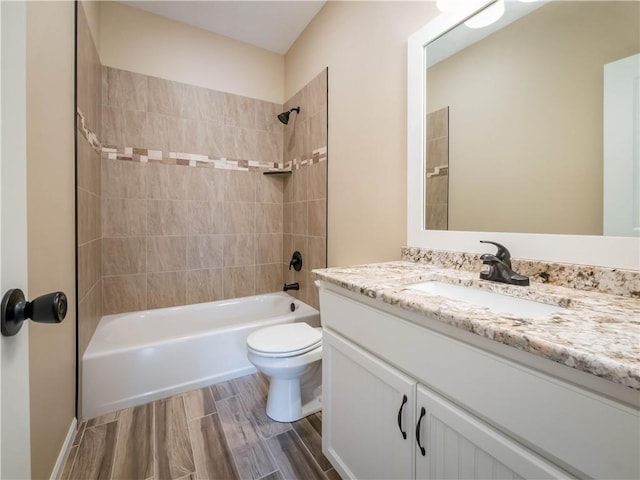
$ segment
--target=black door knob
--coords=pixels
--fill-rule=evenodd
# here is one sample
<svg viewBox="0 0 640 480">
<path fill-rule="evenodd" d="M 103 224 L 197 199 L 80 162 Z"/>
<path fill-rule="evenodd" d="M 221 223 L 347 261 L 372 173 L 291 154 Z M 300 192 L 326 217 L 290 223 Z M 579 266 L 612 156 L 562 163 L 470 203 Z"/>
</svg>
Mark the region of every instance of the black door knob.
<svg viewBox="0 0 640 480">
<path fill-rule="evenodd" d="M 19 289 L 7 290 L 2 300 L 1 309 L 1 333 L 5 336 L 12 336 L 18 333 L 21 328 L 24 321 L 29 318 L 38 323 L 60 323 L 65 318 L 67 311 L 67 300 L 66 295 L 62 292 L 55 292 L 43 295 L 30 302 L 26 301 L 23 292 Z"/>
</svg>

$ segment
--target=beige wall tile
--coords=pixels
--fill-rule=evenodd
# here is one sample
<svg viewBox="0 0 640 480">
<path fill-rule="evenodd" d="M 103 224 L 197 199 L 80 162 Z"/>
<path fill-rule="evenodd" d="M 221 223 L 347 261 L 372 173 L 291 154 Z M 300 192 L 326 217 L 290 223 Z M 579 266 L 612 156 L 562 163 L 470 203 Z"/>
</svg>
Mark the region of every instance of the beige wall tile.
<svg viewBox="0 0 640 480">
<path fill-rule="evenodd" d="M 153 113 L 157 113 L 169 116 L 178 117 L 180 113 L 180 106 L 182 99 L 182 91 L 180 83 L 162 79 L 155 77 L 148 77 L 148 112 Z"/>
<path fill-rule="evenodd" d="M 200 121 L 197 122 L 193 148 L 193 152 L 204 155 L 207 155 L 211 158 L 221 158 L 224 154 L 224 127 L 222 123 L 214 122 Z"/>
<path fill-rule="evenodd" d="M 310 271 L 314 269 L 326 268 L 326 238 L 322 237 L 315 237 L 311 236 L 307 238 L 308 246 L 308 261 L 306 267 L 306 269 Z"/>
<path fill-rule="evenodd" d="M 284 125 L 277 119 L 277 115 L 285 111 L 283 105 L 270 102 L 256 100 L 256 112 L 255 128 L 261 130 L 279 134 L 282 137 Z"/>
<path fill-rule="evenodd" d="M 444 137 L 448 137 L 448 120 L 449 108 L 446 107 L 427 114 L 426 119 L 426 135 L 428 140 Z"/>
<path fill-rule="evenodd" d="M 184 166 L 159 164 L 153 163 L 147 166 L 145 170 L 146 183 L 147 187 L 147 198 L 154 199 L 179 200 L 185 200 L 187 197 L 187 189 L 189 168 Z"/>
<path fill-rule="evenodd" d="M 247 235 L 224 235 L 224 267 L 235 266 L 247 266 L 255 264 L 255 248 L 256 236 L 252 234 Z"/>
<path fill-rule="evenodd" d="M 255 264 L 269 264 L 276 263 L 280 264 L 283 263 L 283 235 L 279 233 L 277 234 L 260 234 L 256 235 L 256 253 Z"/>
<path fill-rule="evenodd" d="M 148 236 L 146 243 L 146 273 L 185 270 L 187 266 L 187 236 Z"/>
<path fill-rule="evenodd" d="M 100 139 L 103 145 L 115 147 L 116 146 L 124 146 L 123 129 L 123 118 L 121 108 L 103 106 L 102 111 L 102 130 Z"/>
<path fill-rule="evenodd" d="M 196 200 L 212 202 L 222 202 L 225 198 L 225 193 L 227 185 L 227 181 L 230 172 L 222 170 L 210 168 L 198 168 L 191 167 L 186 169 L 188 170 L 188 177 L 187 198 L 190 200 Z"/>
<path fill-rule="evenodd" d="M 225 125 L 240 127 L 247 129 L 256 129 L 256 119 L 257 105 L 259 101 L 250 98 L 232 94 L 226 94 L 225 115 Z"/>
<path fill-rule="evenodd" d="M 119 199 L 103 198 L 102 203 L 102 235 L 106 237 L 109 236 L 137 236 L 147 234 L 147 212 L 148 208 L 146 200 L 136 199 Z"/>
<path fill-rule="evenodd" d="M 309 167 L 303 167 L 293 171 L 292 178 L 293 187 L 292 192 L 291 201 L 296 202 L 304 201 L 308 199 L 308 177 Z"/>
<path fill-rule="evenodd" d="M 80 357 L 83 355 L 90 340 L 102 316 L 102 282 L 100 279 L 82 300 L 80 300 L 78 307 L 78 326 L 77 330 L 78 340 L 78 352 Z"/>
<path fill-rule="evenodd" d="M 102 167 L 101 182 L 102 180 L 101 191 L 104 198 L 146 198 L 146 173 L 149 165 L 138 162 L 134 162 L 103 159 L 101 163 Z"/>
<path fill-rule="evenodd" d="M 148 81 L 148 77 L 144 75 L 124 70 L 107 67 L 102 67 L 102 89 L 103 105 L 111 107 L 119 107 L 124 109 L 145 112 L 147 111 Z"/>
<path fill-rule="evenodd" d="M 146 148 L 146 132 L 148 131 L 147 122 L 147 116 L 146 112 L 126 110 L 122 109 L 122 129 L 121 138 L 123 143 L 117 145 L 121 146 L 137 148 Z"/>
<path fill-rule="evenodd" d="M 169 151 L 169 143 L 170 127 L 169 122 L 171 117 L 158 113 L 148 112 L 147 116 L 145 138 L 145 148 L 167 152 Z"/>
<path fill-rule="evenodd" d="M 255 213 L 256 205 L 253 203 L 244 203 L 233 202 L 229 203 L 224 203 L 224 232 L 228 234 L 255 233 Z"/>
<path fill-rule="evenodd" d="M 307 167 L 308 171 L 308 199 L 312 200 L 325 199 L 327 198 L 327 163 L 325 160 L 324 162 L 320 162 Z"/>
<path fill-rule="evenodd" d="M 85 244 L 78 247 L 78 297 L 83 298 L 89 291 L 100 279 L 101 275 L 101 249 L 102 241 L 98 239 Z"/>
<path fill-rule="evenodd" d="M 198 87 L 192 85 L 174 82 L 174 84 L 178 89 L 180 93 L 179 102 L 179 110 L 178 117 L 197 120 L 199 116 L 198 99 Z"/>
<path fill-rule="evenodd" d="M 223 295 L 225 299 L 254 295 L 255 289 L 255 266 L 249 266 L 247 267 L 225 267 L 223 271 Z"/>
<path fill-rule="evenodd" d="M 105 315 L 126 312 L 133 312 L 147 309 L 146 294 L 147 287 L 146 280 L 146 275 L 126 275 L 124 276 L 109 276 L 103 277 L 103 314 Z"/>
<path fill-rule="evenodd" d="M 223 155 L 228 158 L 242 160 L 255 160 L 257 156 L 257 131 L 245 128 L 225 125 L 224 132 Z"/>
<path fill-rule="evenodd" d="M 255 233 L 276 233 L 283 232 L 283 208 L 282 204 L 274 204 L 258 203 L 255 207 Z"/>
<path fill-rule="evenodd" d="M 223 268 L 216 268 L 214 269 L 193 270 L 187 271 L 187 304 L 215 301 L 223 299 Z"/>
<path fill-rule="evenodd" d="M 205 269 L 222 267 L 224 256 L 223 252 L 224 244 L 223 235 L 203 235 L 199 236 L 189 236 L 187 247 L 187 269 Z"/>
<path fill-rule="evenodd" d="M 195 153 L 202 154 L 206 152 L 198 151 L 198 144 L 197 140 L 198 126 L 199 122 L 193 119 L 177 118 L 171 118 L 170 116 L 169 147 L 170 151 L 176 152 Z"/>
<path fill-rule="evenodd" d="M 319 236 L 326 237 L 326 198 L 321 200 L 315 200 L 307 202 L 308 208 L 308 234 L 312 236 Z"/>
<path fill-rule="evenodd" d="M 78 189 L 78 244 L 80 245 L 93 240 L 99 239 L 101 235 L 101 203 L 99 197 L 82 189 Z"/>
<path fill-rule="evenodd" d="M 164 236 L 167 235 L 179 235 L 183 234 L 187 231 L 188 223 L 188 210 L 186 201 L 161 200 L 148 200 L 148 234 Z"/>
<path fill-rule="evenodd" d="M 102 239 L 102 267 L 103 275 L 118 275 L 144 273 L 146 268 L 146 237 L 108 237 Z"/>
<path fill-rule="evenodd" d="M 186 301 L 186 271 L 179 272 L 149 273 L 147 276 L 147 308 L 161 308 L 180 305 L 184 305 Z"/>
<path fill-rule="evenodd" d="M 437 166 L 442 165 L 448 165 L 449 152 L 448 151 L 449 144 L 447 136 L 446 137 L 436 139 L 427 141 L 427 168 L 432 169 Z"/>
<path fill-rule="evenodd" d="M 447 203 L 448 197 L 448 175 L 440 175 L 438 176 L 434 176 L 426 179 L 426 205 L 432 205 Z"/>
<path fill-rule="evenodd" d="M 255 181 L 255 201 L 263 203 L 283 203 L 284 181 L 283 177 L 276 175 L 263 175 L 257 174 Z"/>
<path fill-rule="evenodd" d="M 283 203 L 283 233 L 293 233 L 293 203 Z"/>
<path fill-rule="evenodd" d="M 211 121 L 223 124 L 224 122 L 224 117 L 226 98 L 226 94 L 222 92 L 208 89 L 200 87 L 196 87 L 197 107 L 198 119 L 204 121 Z"/>
<path fill-rule="evenodd" d="M 255 294 L 262 294 L 282 291 L 283 283 L 282 271 L 281 264 L 268 264 L 266 265 L 260 265 L 256 266 Z"/>
<path fill-rule="evenodd" d="M 222 203 L 214 202 L 215 203 L 195 201 L 188 201 L 188 234 L 193 235 L 218 234 L 224 233 L 223 228 L 223 217 L 224 211 Z"/>
<path fill-rule="evenodd" d="M 270 162 L 274 164 L 278 164 L 282 162 L 283 150 L 283 139 L 281 134 L 277 133 L 261 131 L 256 131 L 256 147 L 254 159 L 263 162 Z"/>
<path fill-rule="evenodd" d="M 292 204 L 292 222 L 291 227 L 292 233 L 300 235 L 306 235 L 308 232 L 308 213 L 307 202 L 296 202 Z"/>
</svg>

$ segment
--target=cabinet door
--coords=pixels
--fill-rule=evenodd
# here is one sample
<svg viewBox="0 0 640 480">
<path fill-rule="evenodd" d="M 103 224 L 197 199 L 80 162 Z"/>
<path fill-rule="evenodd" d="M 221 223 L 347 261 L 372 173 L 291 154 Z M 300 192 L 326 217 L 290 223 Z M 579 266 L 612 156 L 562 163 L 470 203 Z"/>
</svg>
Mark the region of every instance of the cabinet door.
<svg viewBox="0 0 640 480">
<path fill-rule="evenodd" d="M 325 329 L 323 339 L 323 451 L 343 478 L 366 479 L 409 479 L 413 477 L 413 433 L 415 401 L 415 381 L 330 331 Z"/>
<path fill-rule="evenodd" d="M 424 450 L 422 452 L 416 440 L 416 479 L 478 479 L 565 478 L 570 477 L 567 473 L 550 464 L 516 442 L 422 385 L 418 385 L 416 405 L 419 428 L 415 431 Z"/>
</svg>

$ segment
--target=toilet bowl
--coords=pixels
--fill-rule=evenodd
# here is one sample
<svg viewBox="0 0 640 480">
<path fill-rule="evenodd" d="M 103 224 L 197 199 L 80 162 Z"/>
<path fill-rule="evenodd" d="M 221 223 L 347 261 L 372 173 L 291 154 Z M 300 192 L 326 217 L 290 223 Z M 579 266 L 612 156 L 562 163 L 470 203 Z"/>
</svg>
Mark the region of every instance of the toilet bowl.
<svg viewBox="0 0 640 480">
<path fill-rule="evenodd" d="M 248 359 L 259 371 L 270 377 L 270 382 L 266 412 L 271 419 L 281 422 L 292 422 L 321 410 L 321 368 L 322 346 L 322 329 L 312 327 L 303 322 L 272 326 L 257 330 L 249 335 L 247 339 Z"/>
</svg>

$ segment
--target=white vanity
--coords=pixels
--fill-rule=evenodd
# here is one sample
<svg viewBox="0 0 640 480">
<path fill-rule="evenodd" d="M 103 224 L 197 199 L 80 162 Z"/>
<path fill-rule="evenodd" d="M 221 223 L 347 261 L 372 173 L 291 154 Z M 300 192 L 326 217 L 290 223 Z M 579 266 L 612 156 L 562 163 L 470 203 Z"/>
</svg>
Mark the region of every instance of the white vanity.
<svg viewBox="0 0 640 480">
<path fill-rule="evenodd" d="M 637 352 L 640 335 L 640 303 L 637 299 L 540 284 L 522 288 L 477 280 L 477 273 L 409 262 L 393 262 L 349 268 L 333 268 L 314 272 L 320 286 L 321 318 L 324 329 L 323 352 L 323 451 L 343 478 L 369 479 L 452 478 L 640 478 L 640 371 Z M 534 319 L 499 313 L 452 298 L 410 288 L 410 284 L 432 280 L 565 306 L 545 318 Z"/>
</svg>

